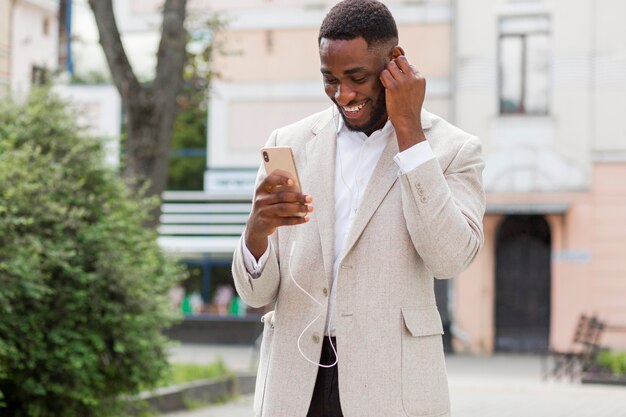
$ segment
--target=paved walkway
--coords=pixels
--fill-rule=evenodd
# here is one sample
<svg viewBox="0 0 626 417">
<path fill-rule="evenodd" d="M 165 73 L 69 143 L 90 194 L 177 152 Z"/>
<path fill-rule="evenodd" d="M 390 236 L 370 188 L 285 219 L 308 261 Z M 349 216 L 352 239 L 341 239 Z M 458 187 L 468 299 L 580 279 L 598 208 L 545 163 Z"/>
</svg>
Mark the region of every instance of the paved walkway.
<svg viewBox="0 0 626 417">
<path fill-rule="evenodd" d="M 626 417 L 626 387 L 591 386 L 565 382 L 543 382 L 540 377 L 540 361 L 538 357 L 520 356 L 498 356 L 491 358 L 460 356 L 449 356 L 448 361 L 448 370 L 450 385 L 453 417 Z M 181 346 L 172 353 L 173 360 L 184 361 L 191 360 L 193 355 L 196 362 L 213 360 L 218 354 L 231 367 L 242 370 L 247 369 L 251 362 L 253 350 L 246 348 Z M 166 414 L 165 417 L 252 417 L 252 396 L 245 396 L 231 403 L 186 412 Z"/>
</svg>

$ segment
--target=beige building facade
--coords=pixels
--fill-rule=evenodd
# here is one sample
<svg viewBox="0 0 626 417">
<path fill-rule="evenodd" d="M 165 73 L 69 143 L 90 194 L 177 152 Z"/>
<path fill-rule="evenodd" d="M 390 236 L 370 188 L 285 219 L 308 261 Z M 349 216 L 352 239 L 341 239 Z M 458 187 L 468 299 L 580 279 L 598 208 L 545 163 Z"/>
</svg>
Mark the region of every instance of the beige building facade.
<svg viewBox="0 0 626 417">
<path fill-rule="evenodd" d="M 0 94 L 2 94 L 9 84 L 10 80 L 10 69 L 11 23 L 11 12 L 12 0 L 0 0 Z"/>
<path fill-rule="evenodd" d="M 0 0 L 0 85 L 10 90 L 13 94 L 25 95 L 33 84 L 40 84 L 50 80 L 58 66 L 58 47 L 59 19 L 58 14 L 59 0 Z"/>
<path fill-rule="evenodd" d="M 456 48 L 457 57 L 455 103 L 456 124 L 482 138 L 486 160 L 484 179 L 488 195 L 488 207 L 485 219 L 485 247 L 473 265 L 454 282 L 454 342 L 457 350 L 482 353 L 545 351 L 549 346 L 564 349 L 570 346 L 576 322 L 580 314 L 595 314 L 609 325 L 601 340 L 605 345 L 624 349 L 626 345 L 626 120 L 623 114 L 626 104 L 626 56 L 626 29 L 619 18 L 626 13 L 626 3 L 619 0 L 582 1 L 544 0 L 529 2 L 485 0 L 478 14 L 472 0 L 458 0 Z"/>
</svg>

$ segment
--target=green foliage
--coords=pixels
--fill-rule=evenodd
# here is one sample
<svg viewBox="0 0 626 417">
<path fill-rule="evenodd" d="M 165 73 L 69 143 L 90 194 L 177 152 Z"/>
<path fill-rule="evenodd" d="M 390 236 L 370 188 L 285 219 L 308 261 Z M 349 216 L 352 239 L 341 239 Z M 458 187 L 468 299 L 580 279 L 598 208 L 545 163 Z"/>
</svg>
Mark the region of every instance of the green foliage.
<svg viewBox="0 0 626 417">
<path fill-rule="evenodd" d="M 26 103 L 0 102 L 0 393 L 3 398 L 0 414 L 16 417 L 75 417 L 120 415 L 118 398 L 138 392 L 140 388 L 153 385 L 162 378 L 167 369 L 166 352 L 167 342 L 160 331 L 174 319 L 168 304 L 167 292 L 182 276 L 181 270 L 163 255 L 156 242 L 156 232 L 142 227 L 153 201 L 143 201 L 133 196 L 114 171 L 104 166 L 101 144 L 79 130 L 66 106 L 47 92 L 34 92 Z"/>
<path fill-rule="evenodd" d="M 170 367 L 169 372 L 167 372 L 157 386 L 162 387 L 205 379 L 224 377 L 232 374 L 221 359 L 213 363 L 209 364 L 173 363 Z"/>
<path fill-rule="evenodd" d="M 172 146 L 172 150 L 194 149 L 206 150 L 206 130 L 207 126 L 206 119 L 207 118 L 206 111 L 199 107 L 183 109 L 177 116 L 174 127 Z M 204 173 L 206 166 L 206 156 L 171 156 L 170 163 L 167 190 L 202 190 Z"/>
<path fill-rule="evenodd" d="M 602 351 L 598 356 L 597 360 L 599 365 L 610 370 L 614 375 L 626 375 L 626 352 L 622 352 Z"/>
<path fill-rule="evenodd" d="M 219 40 L 219 34 L 227 24 L 223 18 L 216 14 L 212 14 L 207 17 L 201 16 L 188 16 L 187 25 L 190 39 L 186 51 L 186 62 L 183 75 L 183 88 L 178 98 L 179 112 L 175 121 L 172 143 L 172 150 L 206 150 L 207 136 L 207 104 L 209 90 L 212 79 L 220 77 L 211 64 L 214 54 L 224 53 L 223 44 Z M 167 190 L 202 190 L 204 174 L 206 167 L 206 156 L 195 156 L 175 155 L 170 158 Z"/>
<path fill-rule="evenodd" d="M 92 70 L 85 74 L 78 74 L 74 73 L 71 78 L 70 83 L 76 85 L 84 85 L 103 84 L 107 84 L 111 83 L 111 77 L 107 70 L 107 72 Z"/>
</svg>

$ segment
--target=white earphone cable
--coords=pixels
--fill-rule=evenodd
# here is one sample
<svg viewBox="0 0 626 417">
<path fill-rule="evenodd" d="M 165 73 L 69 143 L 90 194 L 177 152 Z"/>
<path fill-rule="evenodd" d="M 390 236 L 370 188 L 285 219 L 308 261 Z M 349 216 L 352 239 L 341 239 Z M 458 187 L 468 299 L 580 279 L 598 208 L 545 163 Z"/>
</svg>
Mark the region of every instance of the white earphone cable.
<svg viewBox="0 0 626 417">
<path fill-rule="evenodd" d="M 295 251 L 296 241 L 294 240 L 291 247 L 289 257 L 288 265 L 290 277 L 294 284 L 312 300 L 316 304 L 320 307 L 320 312 L 303 330 L 297 340 L 297 347 L 302 357 L 309 362 L 317 366 L 325 368 L 330 368 L 334 366 L 338 363 L 338 358 L 337 351 L 330 337 L 330 313 L 328 316 L 327 326 L 329 334 L 329 341 L 335 356 L 335 361 L 329 365 L 325 365 L 314 361 L 307 357 L 301 347 L 301 342 L 302 338 L 306 332 L 321 316 L 323 312 L 323 304 L 316 299 L 308 292 L 303 288 L 300 285 L 295 279 L 292 272 L 292 266 L 291 262 Z"/>
</svg>

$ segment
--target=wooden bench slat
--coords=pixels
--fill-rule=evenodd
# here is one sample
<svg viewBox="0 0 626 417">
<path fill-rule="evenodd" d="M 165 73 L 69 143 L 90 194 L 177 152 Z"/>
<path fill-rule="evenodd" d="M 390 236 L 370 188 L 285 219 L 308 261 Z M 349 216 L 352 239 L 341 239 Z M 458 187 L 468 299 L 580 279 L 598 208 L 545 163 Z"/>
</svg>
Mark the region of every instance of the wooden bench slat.
<svg viewBox="0 0 626 417">
<path fill-rule="evenodd" d="M 170 213 L 174 214 L 187 213 L 195 213 L 199 214 L 210 213 L 243 213 L 248 214 L 251 210 L 253 206 L 249 203 L 225 203 L 207 204 L 185 203 L 163 203 L 161 209 L 162 213 Z"/>
<path fill-rule="evenodd" d="M 158 232 L 162 235 L 204 235 L 208 236 L 215 235 L 241 235 L 246 225 L 161 225 Z"/>
<path fill-rule="evenodd" d="M 161 213 L 158 243 L 166 253 L 192 257 L 210 254 L 225 254 L 233 252 L 243 231 L 252 207 L 249 196 L 237 198 L 236 196 L 217 196 L 202 192 L 176 192 L 164 192 L 164 202 L 161 207 Z"/>
<path fill-rule="evenodd" d="M 209 214 L 194 214 L 183 213 L 179 214 L 163 214 L 161 217 L 161 224 L 217 224 L 245 224 L 248 218 L 248 214 L 217 214 L 213 213 Z"/>
</svg>

